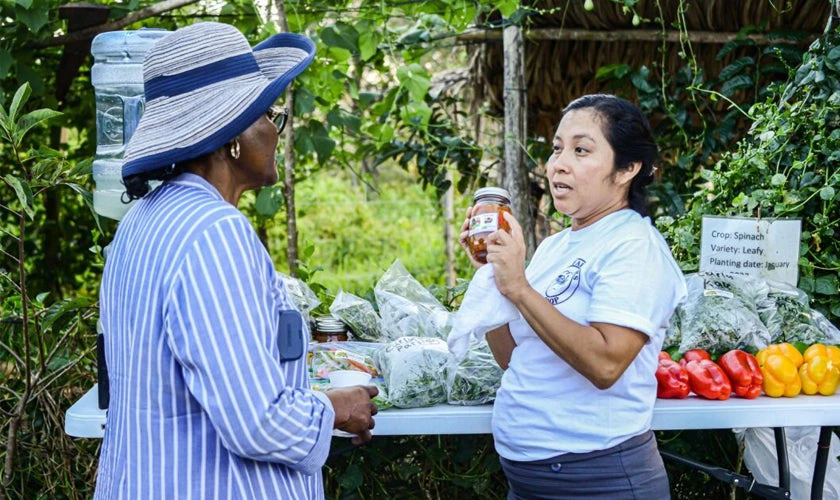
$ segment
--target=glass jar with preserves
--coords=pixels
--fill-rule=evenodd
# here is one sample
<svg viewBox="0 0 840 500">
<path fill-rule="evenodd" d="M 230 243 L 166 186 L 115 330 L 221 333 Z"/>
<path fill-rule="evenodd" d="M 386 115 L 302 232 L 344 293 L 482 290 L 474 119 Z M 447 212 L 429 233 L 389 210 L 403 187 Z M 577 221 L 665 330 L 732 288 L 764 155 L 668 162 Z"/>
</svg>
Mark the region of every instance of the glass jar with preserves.
<svg viewBox="0 0 840 500">
<path fill-rule="evenodd" d="M 348 341 L 347 329 L 347 325 L 338 318 L 331 315 L 319 316 L 315 318 L 315 328 L 313 335 L 314 340 L 318 342 L 329 342 Z"/>
<path fill-rule="evenodd" d="M 512 213 L 510 207 L 511 202 L 509 192 L 503 188 L 493 187 L 485 187 L 477 190 L 474 195 L 474 202 L 469 227 L 468 246 L 474 259 L 479 262 L 486 263 L 487 247 L 486 238 L 492 233 L 499 229 L 510 230 L 509 225 L 502 214 L 504 212 Z"/>
</svg>

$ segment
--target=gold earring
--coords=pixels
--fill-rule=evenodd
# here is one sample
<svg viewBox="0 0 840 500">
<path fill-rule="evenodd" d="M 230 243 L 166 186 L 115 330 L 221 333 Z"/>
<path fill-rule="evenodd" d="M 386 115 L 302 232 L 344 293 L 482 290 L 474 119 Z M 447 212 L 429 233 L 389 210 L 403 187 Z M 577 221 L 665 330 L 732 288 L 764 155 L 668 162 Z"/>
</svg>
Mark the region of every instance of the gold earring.
<svg viewBox="0 0 840 500">
<path fill-rule="evenodd" d="M 240 156 L 240 145 L 237 138 L 234 138 L 231 144 L 230 149 L 230 154 L 234 159 L 238 159 Z"/>
</svg>

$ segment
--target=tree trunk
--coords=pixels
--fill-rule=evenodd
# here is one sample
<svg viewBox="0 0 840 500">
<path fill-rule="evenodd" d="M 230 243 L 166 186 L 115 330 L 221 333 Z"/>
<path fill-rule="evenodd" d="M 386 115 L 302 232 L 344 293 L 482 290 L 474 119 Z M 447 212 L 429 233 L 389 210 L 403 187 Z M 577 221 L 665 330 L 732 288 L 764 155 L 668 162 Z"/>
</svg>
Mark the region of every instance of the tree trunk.
<svg viewBox="0 0 840 500">
<path fill-rule="evenodd" d="M 450 184 L 442 199 L 444 218 L 444 235 L 445 245 L 446 271 L 446 285 L 450 287 L 454 286 L 456 282 L 455 261 L 455 240 L 458 236 L 456 226 L 454 223 L 454 192 L 453 175 L 450 169 L 446 171 L 446 179 Z"/>
<path fill-rule="evenodd" d="M 511 193 L 512 209 L 523 230 L 527 250 L 526 255 L 528 259 L 532 256 L 536 247 L 535 241 L 534 220 L 535 205 L 530 192 L 530 176 L 525 160 L 525 148 L 527 137 L 526 123 L 527 98 L 524 69 L 524 41 L 521 26 L 511 25 L 504 29 L 504 100 L 505 104 L 504 137 L 504 155 L 505 163 L 501 185 Z"/>
<path fill-rule="evenodd" d="M 286 92 L 286 106 L 288 110 L 288 120 L 286 125 L 284 141 L 284 199 L 286 211 L 287 260 L 290 275 L 295 276 L 298 262 L 298 235 L 296 221 L 295 196 L 295 178 L 294 173 L 295 169 L 294 136 L 294 95 L 291 83 Z M 277 19 L 283 33 L 289 31 L 285 10 L 284 0 L 274 0 L 277 13 Z"/>
</svg>

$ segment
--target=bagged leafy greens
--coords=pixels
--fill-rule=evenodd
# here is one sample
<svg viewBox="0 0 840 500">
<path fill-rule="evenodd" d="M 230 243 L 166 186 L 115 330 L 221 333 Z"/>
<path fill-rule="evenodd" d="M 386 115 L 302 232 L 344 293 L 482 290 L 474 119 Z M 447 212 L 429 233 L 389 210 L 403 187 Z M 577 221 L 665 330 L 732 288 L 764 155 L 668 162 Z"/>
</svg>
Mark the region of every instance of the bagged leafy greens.
<svg viewBox="0 0 840 500">
<path fill-rule="evenodd" d="M 724 352 L 729 350 L 749 348 L 762 349 L 770 343 L 770 334 L 758 315 L 755 304 L 757 300 L 764 301 L 769 288 L 763 281 L 715 273 L 697 273 L 686 276 L 688 296 L 684 304 L 680 306 L 680 326 L 681 338 L 679 350 L 683 352 L 692 349 L 702 349 L 712 352 Z"/>
<path fill-rule="evenodd" d="M 378 350 L 375 355 L 375 362 L 382 372 L 388 392 L 388 402 L 394 406 L 401 408 L 411 408 L 431 406 L 447 402 L 447 382 L 454 367 L 454 359 L 449 352 L 445 341 L 435 338 L 406 336 L 393 341 Z"/>
<path fill-rule="evenodd" d="M 383 275 L 374 287 L 374 292 L 382 320 L 381 336 L 383 341 L 394 340 L 404 336 L 426 337 L 446 339 L 452 326 L 451 315 L 432 293 L 416 280 L 406 269 L 400 261 L 396 260 Z"/>
<path fill-rule="evenodd" d="M 829 345 L 840 345 L 840 330 L 829 321 L 823 314 L 816 310 L 811 310 L 811 315 L 813 323 L 817 326 L 822 334 L 817 342 Z"/>
<path fill-rule="evenodd" d="M 471 343 L 464 358 L 451 373 L 451 378 L 447 386 L 448 391 L 447 402 L 453 405 L 478 405 L 492 402 L 500 385 L 503 371 L 496 362 L 486 341 Z"/>
<path fill-rule="evenodd" d="M 833 344 L 840 342 L 840 331 L 819 312 L 810 308 L 808 295 L 803 291 L 791 285 L 768 280 L 770 305 L 759 308 L 759 315 L 770 332 L 772 342 L 799 342 L 809 345 L 816 343 Z"/>
<path fill-rule="evenodd" d="M 773 342 L 784 342 L 785 332 L 796 329 L 802 326 L 806 331 L 812 323 L 810 315 L 809 299 L 806 293 L 789 284 L 767 280 L 769 289 L 768 296 L 769 300 L 756 304 L 759 315 L 769 332 Z"/>
<path fill-rule="evenodd" d="M 379 342 L 381 337 L 381 319 L 370 302 L 358 296 L 340 290 L 329 308 L 330 313 L 334 316 L 339 318 L 350 327 L 352 337 L 357 340 L 372 342 Z"/>
<path fill-rule="evenodd" d="M 679 347 L 682 338 L 681 331 L 681 309 L 677 308 L 671 317 L 664 337 L 662 349 L 664 350 L 673 347 Z"/>
<path fill-rule="evenodd" d="M 301 280 L 281 273 L 277 273 L 279 277 L 284 283 L 292 301 L 301 313 L 304 320 L 308 325 L 311 321 L 311 311 L 318 307 L 321 303 L 314 291 L 305 283 Z"/>
</svg>

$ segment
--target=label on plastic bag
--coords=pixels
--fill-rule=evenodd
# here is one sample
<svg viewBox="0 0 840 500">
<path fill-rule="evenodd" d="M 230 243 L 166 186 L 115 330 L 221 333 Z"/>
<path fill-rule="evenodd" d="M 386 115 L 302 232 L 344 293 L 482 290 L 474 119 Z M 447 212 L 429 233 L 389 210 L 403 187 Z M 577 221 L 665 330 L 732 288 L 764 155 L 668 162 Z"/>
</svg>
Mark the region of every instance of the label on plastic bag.
<svg viewBox="0 0 840 500">
<path fill-rule="evenodd" d="M 733 298 L 734 294 L 730 292 L 722 290 L 714 289 L 705 289 L 702 294 L 707 297 L 713 296 L 717 296 L 727 298 Z"/>
</svg>

